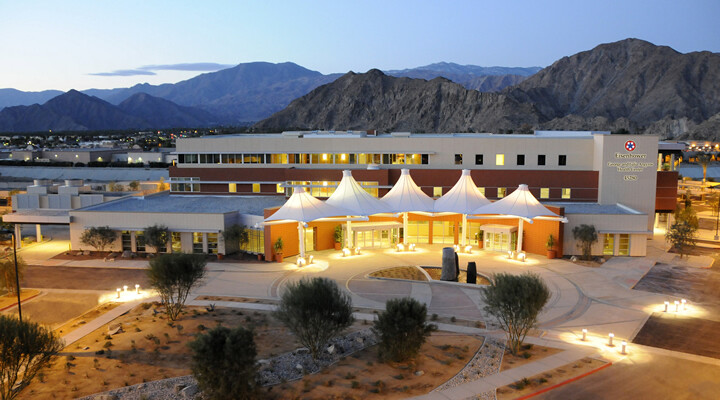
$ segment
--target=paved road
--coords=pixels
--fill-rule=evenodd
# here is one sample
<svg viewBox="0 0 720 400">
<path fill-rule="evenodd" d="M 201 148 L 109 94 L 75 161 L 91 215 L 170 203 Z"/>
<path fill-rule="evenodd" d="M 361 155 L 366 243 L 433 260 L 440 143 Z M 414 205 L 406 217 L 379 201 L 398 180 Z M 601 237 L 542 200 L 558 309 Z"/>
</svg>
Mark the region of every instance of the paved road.
<svg viewBox="0 0 720 400">
<path fill-rule="evenodd" d="M 677 358 L 657 355 L 653 355 L 646 359 L 631 361 L 622 361 L 586 377 L 536 397 L 536 399 L 614 399 L 717 399 L 720 392 L 720 366 L 685 360 Z"/>
<path fill-rule="evenodd" d="M 113 290 L 124 285 L 128 285 L 132 287 L 137 283 L 146 288 L 148 284 L 145 270 L 100 268 L 87 268 L 29 265 L 25 271 L 24 277 L 21 283 L 21 287 L 32 288 L 86 290 Z"/>
</svg>

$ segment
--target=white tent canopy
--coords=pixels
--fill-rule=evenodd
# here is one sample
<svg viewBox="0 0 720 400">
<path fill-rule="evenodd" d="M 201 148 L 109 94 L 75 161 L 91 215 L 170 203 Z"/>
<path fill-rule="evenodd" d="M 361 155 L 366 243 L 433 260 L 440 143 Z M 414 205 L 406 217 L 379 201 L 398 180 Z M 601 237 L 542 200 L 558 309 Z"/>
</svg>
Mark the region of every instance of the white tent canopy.
<svg viewBox="0 0 720 400">
<path fill-rule="evenodd" d="M 412 179 L 410 175 L 409 169 L 401 169 L 401 176 L 392 188 L 381 200 L 384 203 L 390 208 L 391 212 L 401 212 L 403 215 L 403 229 L 404 235 L 407 235 L 408 229 L 408 212 L 419 212 L 432 213 L 434 210 L 434 200 L 423 192 Z"/>
<path fill-rule="evenodd" d="M 434 212 L 446 212 L 463 214 L 462 225 L 462 231 L 461 246 L 465 248 L 467 232 L 467 214 L 471 214 L 480 207 L 490 204 L 490 202 L 477 187 L 472 178 L 468 169 L 463 169 L 460 178 L 454 186 L 445 194 L 434 202 Z"/>
<path fill-rule="evenodd" d="M 304 244 L 305 240 L 304 236 L 306 223 L 313 221 L 344 221 L 348 219 L 354 219 L 347 216 L 354 214 L 349 210 L 328 204 L 312 196 L 301 188 L 296 187 L 291 197 L 287 200 L 285 204 L 272 215 L 265 219 L 265 225 L 293 222 L 297 222 L 300 244 L 300 256 L 304 258 L 305 254 Z M 365 218 L 353 218 L 356 220 L 367 220 L 366 216 Z"/>
<path fill-rule="evenodd" d="M 342 179 L 332 195 L 326 200 L 326 204 L 346 209 L 350 211 L 351 215 L 362 216 L 367 216 L 380 213 L 387 213 L 391 212 L 390 207 L 375 197 L 371 195 L 353 178 L 350 170 L 344 170 Z M 351 223 L 348 219 L 346 233 L 346 247 L 352 247 L 351 239 L 352 237 Z"/>
<path fill-rule="evenodd" d="M 519 223 L 517 249 L 518 252 L 522 251 L 523 221 L 527 221 L 531 224 L 533 219 L 557 220 L 563 222 L 567 222 L 567 219 L 561 217 L 548 209 L 539 202 L 532 194 L 529 190 L 527 184 L 520 184 L 516 190 L 504 198 L 476 209 L 472 214 L 496 214 L 508 217 L 515 217 L 520 219 Z"/>
</svg>

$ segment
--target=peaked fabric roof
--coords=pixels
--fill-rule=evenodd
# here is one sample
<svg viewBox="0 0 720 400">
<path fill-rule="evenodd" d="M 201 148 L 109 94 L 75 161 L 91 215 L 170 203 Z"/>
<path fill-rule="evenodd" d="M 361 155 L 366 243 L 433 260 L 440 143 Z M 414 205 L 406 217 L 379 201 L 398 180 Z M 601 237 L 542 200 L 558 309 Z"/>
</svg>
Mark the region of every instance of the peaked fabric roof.
<svg viewBox="0 0 720 400">
<path fill-rule="evenodd" d="M 380 200 L 390 208 L 390 212 L 434 212 L 434 200 L 423 192 L 417 185 L 410 176 L 409 169 L 402 169 L 400 177 L 393 188 Z"/>
<path fill-rule="evenodd" d="M 323 218 L 353 215 L 352 211 L 330 205 L 312 196 L 301 188 L 296 187 L 291 197 L 287 200 L 285 204 L 272 215 L 264 220 L 267 222 L 284 220 L 288 221 L 309 222 Z"/>
<path fill-rule="evenodd" d="M 520 184 L 517 189 L 507 196 L 493 203 L 480 207 L 472 212 L 472 214 L 500 214 L 514 216 L 530 220 L 536 217 L 543 216 L 547 216 L 560 217 L 542 205 L 531 193 L 526 184 Z"/>
<path fill-rule="evenodd" d="M 377 198 L 371 195 L 353 178 L 350 170 L 344 170 L 342 179 L 332 195 L 326 200 L 326 204 L 346 209 L 352 212 L 348 215 L 366 216 L 379 213 L 388 213 L 392 212 L 388 206 Z"/>
<path fill-rule="evenodd" d="M 463 169 L 459 180 L 447 193 L 434 202 L 434 212 L 450 212 L 462 214 L 471 214 L 480 207 L 491 203 L 487 199 L 477 187 L 470 175 L 470 170 Z"/>
</svg>

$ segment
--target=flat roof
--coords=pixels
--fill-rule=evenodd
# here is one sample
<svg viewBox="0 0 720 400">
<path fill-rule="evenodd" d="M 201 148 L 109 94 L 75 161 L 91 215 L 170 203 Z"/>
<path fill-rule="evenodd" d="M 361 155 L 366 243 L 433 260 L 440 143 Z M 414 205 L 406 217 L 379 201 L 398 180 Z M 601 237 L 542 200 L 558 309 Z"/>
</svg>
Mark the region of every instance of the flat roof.
<svg viewBox="0 0 720 400">
<path fill-rule="evenodd" d="M 231 212 L 238 212 L 244 214 L 263 216 L 266 208 L 282 206 L 286 201 L 285 196 L 236 196 L 192 195 L 171 195 L 167 192 L 146 196 L 134 196 L 90 206 L 72 211 L 115 212 L 160 213 L 166 213 L 217 214 Z"/>
<path fill-rule="evenodd" d="M 531 134 L 507 134 L 485 133 L 456 133 L 452 132 L 442 133 L 422 133 L 398 132 L 371 134 L 367 134 L 363 131 L 290 131 L 292 132 L 274 133 L 237 133 L 218 135 L 210 135 L 192 138 L 181 138 L 181 140 L 204 139 L 243 138 L 275 138 L 300 139 L 356 138 L 379 139 L 388 138 L 446 138 L 450 137 L 457 138 L 507 138 L 511 139 L 534 138 L 559 138 L 592 139 L 593 135 L 609 135 L 611 132 L 601 131 L 536 131 Z"/>
<path fill-rule="evenodd" d="M 553 202 L 551 203 L 544 203 L 542 204 L 558 207 L 564 207 L 566 216 L 568 214 L 613 214 L 636 215 L 644 215 L 643 213 L 621 204 L 608 204 L 588 203 L 566 202 Z"/>
</svg>

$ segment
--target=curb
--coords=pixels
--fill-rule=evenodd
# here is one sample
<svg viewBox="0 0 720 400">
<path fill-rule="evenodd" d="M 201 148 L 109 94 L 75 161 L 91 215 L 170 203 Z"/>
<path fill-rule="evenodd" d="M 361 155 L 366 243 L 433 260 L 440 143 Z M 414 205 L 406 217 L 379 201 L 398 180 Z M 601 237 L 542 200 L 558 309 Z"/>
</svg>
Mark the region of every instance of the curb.
<svg viewBox="0 0 720 400">
<path fill-rule="evenodd" d="M 528 399 L 547 392 L 557 388 L 573 382 L 603 369 L 611 366 L 613 362 L 608 362 L 608 363 L 597 368 L 580 375 L 546 388 L 542 389 L 539 391 L 517 398 L 516 400 L 523 400 Z"/>
<path fill-rule="evenodd" d="M 2 312 L 9 309 L 17 306 L 18 304 L 19 303 L 14 303 L 12 304 L 7 306 L 3 308 L 0 308 L 0 312 Z M 26 302 L 34 298 L 39 296 L 42 293 L 37 293 L 37 294 L 21 300 L 21 304 L 22 303 Z"/>
</svg>

